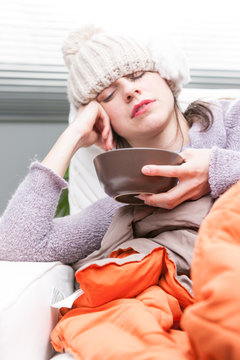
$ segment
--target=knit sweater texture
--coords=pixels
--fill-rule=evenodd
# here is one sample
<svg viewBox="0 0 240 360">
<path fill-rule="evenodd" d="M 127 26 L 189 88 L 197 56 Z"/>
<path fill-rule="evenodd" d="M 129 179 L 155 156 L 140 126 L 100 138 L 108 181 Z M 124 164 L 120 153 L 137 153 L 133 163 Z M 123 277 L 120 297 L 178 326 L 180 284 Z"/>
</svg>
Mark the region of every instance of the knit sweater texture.
<svg viewBox="0 0 240 360">
<path fill-rule="evenodd" d="M 52 171 L 38 162 L 30 164 L 30 169 L 28 174 L 16 190 L 0 220 L 0 260 L 15 261 L 60 261 L 71 264 L 85 257 L 100 247 L 101 241 L 108 228 L 117 209 L 123 205 L 108 197 L 100 200 L 79 213 L 61 218 L 54 218 L 55 212 L 62 189 L 68 186 L 67 182 Z M 235 100 L 221 100 L 212 102 L 211 107 L 214 117 L 213 125 L 206 131 L 202 131 L 199 123 L 194 123 L 189 132 L 190 143 L 186 147 L 197 148 L 212 148 L 209 172 L 209 180 L 212 198 L 217 198 L 231 186 L 240 179 L 240 100 Z"/>
</svg>

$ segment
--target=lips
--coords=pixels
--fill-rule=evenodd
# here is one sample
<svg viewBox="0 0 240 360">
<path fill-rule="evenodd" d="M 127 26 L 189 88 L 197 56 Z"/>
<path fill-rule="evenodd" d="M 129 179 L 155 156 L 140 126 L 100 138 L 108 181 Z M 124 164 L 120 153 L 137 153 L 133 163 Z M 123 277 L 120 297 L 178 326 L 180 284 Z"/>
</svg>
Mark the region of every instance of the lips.
<svg viewBox="0 0 240 360">
<path fill-rule="evenodd" d="M 141 101 L 140 103 L 134 106 L 131 116 L 131 118 L 137 117 L 137 116 L 142 114 L 143 113 L 149 108 L 150 104 L 154 102 L 154 100 L 146 100 L 148 99 Z"/>
</svg>

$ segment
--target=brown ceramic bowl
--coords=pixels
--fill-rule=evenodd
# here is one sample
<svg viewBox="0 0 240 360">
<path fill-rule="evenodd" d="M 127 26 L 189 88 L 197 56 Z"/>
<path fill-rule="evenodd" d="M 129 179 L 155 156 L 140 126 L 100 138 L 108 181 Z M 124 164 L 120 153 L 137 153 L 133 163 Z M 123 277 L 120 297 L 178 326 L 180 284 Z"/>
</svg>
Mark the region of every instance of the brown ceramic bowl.
<svg viewBox="0 0 240 360">
<path fill-rule="evenodd" d="M 140 193 L 151 194 L 155 193 L 166 192 L 177 184 L 178 179 L 176 178 L 153 176 L 147 176 L 141 173 L 141 168 L 145 165 L 149 164 L 160 165 L 180 165 L 183 161 L 182 157 L 178 154 L 174 152 L 152 148 L 125 148 L 123 149 L 112 150 L 101 154 L 94 158 L 94 164 L 100 182 L 103 186 L 106 193 L 111 197 L 120 202 L 130 204 L 143 204 L 144 202 L 136 196 L 140 194 Z"/>
</svg>

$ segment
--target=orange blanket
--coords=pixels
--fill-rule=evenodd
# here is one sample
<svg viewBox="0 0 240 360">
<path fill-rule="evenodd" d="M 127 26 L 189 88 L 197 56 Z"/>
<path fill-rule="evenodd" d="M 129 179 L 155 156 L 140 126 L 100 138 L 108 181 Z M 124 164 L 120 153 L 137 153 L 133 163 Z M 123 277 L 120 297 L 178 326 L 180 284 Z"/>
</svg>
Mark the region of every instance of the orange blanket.
<svg viewBox="0 0 240 360">
<path fill-rule="evenodd" d="M 74 355 L 74 359 L 89 360 L 118 360 L 191 359 L 240 359 L 240 291 L 238 285 L 240 278 L 240 182 L 227 192 L 216 202 L 211 211 L 202 224 L 195 250 L 192 272 L 195 300 L 175 277 L 175 265 L 169 258 L 164 247 L 158 247 L 140 261 L 127 262 L 121 265 L 111 263 L 100 266 L 93 264 L 77 272 L 76 278 L 84 292 L 74 303 L 71 309 L 62 308 L 60 312 L 61 319 L 51 334 L 52 343 L 57 351 L 67 351 Z M 122 257 L 131 255 L 134 251 L 130 248 L 111 253 L 112 257 Z"/>
</svg>

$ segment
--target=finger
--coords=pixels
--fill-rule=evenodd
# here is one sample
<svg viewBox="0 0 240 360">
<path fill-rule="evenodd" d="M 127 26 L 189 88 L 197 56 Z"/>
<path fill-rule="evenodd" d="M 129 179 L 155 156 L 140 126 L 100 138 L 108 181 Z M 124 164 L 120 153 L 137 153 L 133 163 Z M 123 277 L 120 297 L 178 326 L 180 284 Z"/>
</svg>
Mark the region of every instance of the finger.
<svg viewBox="0 0 240 360">
<path fill-rule="evenodd" d="M 110 120 L 107 114 L 103 108 L 101 107 L 100 109 L 102 125 L 102 130 L 101 135 L 105 142 L 105 145 L 107 150 L 111 150 L 113 147 L 113 136 L 111 127 Z"/>
<path fill-rule="evenodd" d="M 109 117 L 103 108 L 99 105 L 100 109 L 100 118 L 102 122 L 102 136 L 105 140 L 108 137 L 110 129 L 110 121 Z"/>
<path fill-rule="evenodd" d="M 113 141 L 113 136 L 112 132 L 111 127 L 110 127 L 107 139 L 106 138 L 106 143 L 108 150 L 112 150 L 114 146 Z"/>
<path fill-rule="evenodd" d="M 164 208 L 169 210 L 172 209 L 184 201 L 191 198 L 191 194 L 185 184 L 183 184 L 179 183 L 178 185 L 171 189 L 167 192 L 163 193 L 149 195 L 143 194 L 145 195 L 139 195 L 139 198 L 143 200 L 147 205 Z"/>
<path fill-rule="evenodd" d="M 105 144 L 106 148 L 106 150 L 111 150 L 113 147 L 113 138 L 112 131 L 110 126 L 105 128 L 103 131 L 98 125 L 98 131 L 97 131 L 101 139 L 101 141 Z"/>
<path fill-rule="evenodd" d="M 110 124 L 105 123 L 105 125 L 103 122 L 102 127 L 102 134 L 101 134 L 104 139 L 107 139 L 109 135 L 110 129 Z"/>
<path fill-rule="evenodd" d="M 103 138 L 102 135 L 102 131 L 101 131 L 99 126 L 94 126 L 94 130 L 96 133 L 97 137 L 97 141 L 94 143 L 99 146 L 104 150 L 107 151 L 112 149 L 113 147 L 113 139 L 111 130 L 109 128 L 109 133 L 107 134 L 107 138 Z"/>
<path fill-rule="evenodd" d="M 106 144 L 104 140 L 102 138 L 98 137 L 98 138 L 95 142 L 96 145 L 101 148 L 105 151 L 106 151 L 108 150 L 106 146 Z"/>
<path fill-rule="evenodd" d="M 174 177 L 178 177 L 182 175 L 184 170 L 183 168 L 184 164 L 180 165 L 176 165 L 178 166 L 172 165 L 148 165 L 144 166 L 141 170 L 144 175 L 151 176 L 159 176 Z"/>
<path fill-rule="evenodd" d="M 99 123 L 95 123 L 93 129 L 93 131 L 95 131 L 99 139 L 102 139 L 102 134 L 101 136 L 102 132 L 102 128 L 100 124 Z"/>
</svg>

